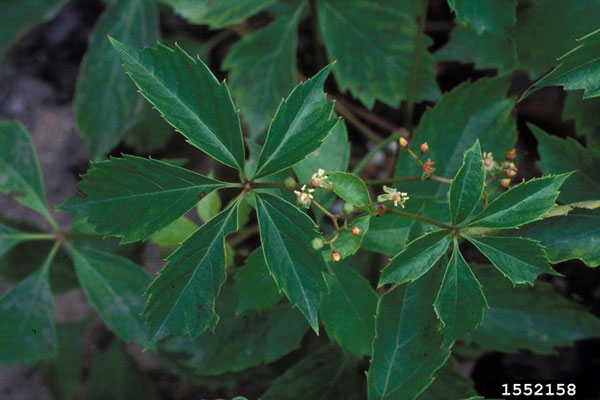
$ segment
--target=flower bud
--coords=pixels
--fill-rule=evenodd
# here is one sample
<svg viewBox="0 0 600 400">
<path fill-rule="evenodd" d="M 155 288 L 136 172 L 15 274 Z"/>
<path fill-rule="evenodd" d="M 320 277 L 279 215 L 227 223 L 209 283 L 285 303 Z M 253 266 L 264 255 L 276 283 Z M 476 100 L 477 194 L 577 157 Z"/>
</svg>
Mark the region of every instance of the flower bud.
<svg viewBox="0 0 600 400">
<path fill-rule="evenodd" d="M 511 160 L 515 158 L 516 156 L 516 149 L 514 148 L 507 152 L 505 156 L 507 160 Z"/>
<path fill-rule="evenodd" d="M 319 249 L 323 248 L 324 244 L 323 240 L 320 238 L 314 238 L 311 243 L 312 247 L 316 250 L 321 250 Z"/>
<path fill-rule="evenodd" d="M 511 183 L 511 179 L 509 178 L 505 178 L 500 180 L 500 186 L 504 187 L 505 188 L 509 188 Z"/>
<path fill-rule="evenodd" d="M 349 215 L 353 213 L 354 211 L 354 207 L 352 204 L 346 203 L 345 203 L 342 208 L 342 210 L 345 215 Z"/>
<path fill-rule="evenodd" d="M 333 251 L 331 254 L 332 260 L 335 262 L 339 262 L 341 260 L 341 256 L 339 252 Z"/>
<path fill-rule="evenodd" d="M 423 142 L 420 146 L 420 149 L 421 153 L 426 153 L 429 149 L 428 143 L 427 142 Z"/>
<path fill-rule="evenodd" d="M 400 137 L 399 139 L 399 143 L 400 147 L 406 148 L 408 146 L 408 142 L 404 137 Z"/>
<path fill-rule="evenodd" d="M 296 181 L 295 180 L 292 176 L 289 176 L 285 178 L 284 183 L 285 187 L 291 190 L 295 189 L 296 185 Z"/>
<path fill-rule="evenodd" d="M 361 232 L 360 228 L 357 226 L 356 226 L 351 229 L 351 234 L 355 236 L 359 236 Z"/>
<path fill-rule="evenodd" d="M 510 169 L 506 171 L 506 176 L 511 177 L 511 178 L 515 176 L 516 174 L 517 176 L 517 171 L 513 169 Z"/>
<path fill-rule="evenodd" d="M 435 163 L 430 159 L 429 159 L 423 164 L 422 168 L 423 172 L 427 174 L 432 174 L 435 170 L 434 165 Z"/>
</svg>

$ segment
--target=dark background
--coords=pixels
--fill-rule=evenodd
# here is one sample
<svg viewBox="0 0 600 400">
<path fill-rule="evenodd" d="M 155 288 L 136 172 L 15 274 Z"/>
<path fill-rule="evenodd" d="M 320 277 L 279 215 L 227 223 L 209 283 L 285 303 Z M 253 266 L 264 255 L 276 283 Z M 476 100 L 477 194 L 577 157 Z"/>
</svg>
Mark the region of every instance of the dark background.
<svg viewBox="0 0 600 400">
<path fill-rule="evenodd" d="M 104 7 L 98 0 L 74 0 L 63 9 L 56 18 L 37 27 L 12 48 L 0 70 L 0 119 L 19 119 L 31 130 L 40 160 L 50 204 L 54 206 L 70 197 L 79 175 L 88 169 L 88 157 L 84 142 L 75 132 L 72 103 L 79 66 L 87 47 L 87 38 Z M 461 369 L 472 376 L 479 394 L 493 396 L 499 383 L 517 380 L 557 380 L 563 382 L 577 382 L 582 390 L 584 386 L 597 387 L 600 373 L 600 339 L 580 341 L 573 347 L 558 349 L 556 356 L 540 356 L 523 350 L 516 354 L 486 353 L 476 361 L 463 360 Z M 515 115 L 520 133 L 517 148 L 522 157 L 519 167 L 520 175 L 527 178 L 541 174 L 534 164 L 538 158 L 535 140 L 523 122 L 532 122 L 549 132 L 561 136 L 574 136 L 574 122 L 561 120 L 564 97 L 562 90 L 552 88 L 538 92 L 516 106 Z M 555 267 L 566 278 L 553 280 L 556 292 L 584 305 L 600 317 L 600 269 L 587 268 L 579 260 L 560 264 Z M 165 398 L 181 399 L 228 395 L 189 384 L 162 368 L 153 357 L 134 348 L 130 352 L 150 375 Z M 41 399 L 49 396 L 42 379 L 35 369 L 15 367 L 10 370 L 0 369 L 0 399 Z M 427 33 L 436 41 L 430 51 L 434 51 L 444 44 L 453 25 L 453 17 L 444 0 L 430 1 Z M 210 158 L 201 156 L 178 135 L 173 134 L 166 147 L 152 155 L 156 157 L 187 157 L 190 161 L 187 167 L 205 172 L 215 166 Z M 77 289 L 56 296 L 56 306 L 59 322 L 83 320 L 93 315 L 82 294 Z M 495 75 L 495 71 L 475 71 L 471 65 L 443 62 L 439 67 L 438 82 L 443 91 L 448 91 L 461 82 L 487 75 Z M 312 27 L 308 19 L 300 26 L 299 61 L 303 75 L 311 76 L 321 66 L 316 63 L 323 51 L 312 40 Z M 189 25 L 165 8 L 161 13 L 161 26 L 163 37 L 183 34 L 199 40 L 205 40 L 215 34 L 207 29 Z M 98 322 L 87 331 L 83 380 L 89 372 L 90 361 L 112 340 L 112 335 Z M 0 200 L 1 215 L 16 220 L 22 219 L 38 224 L 44 224 L 33 214 L 5 198 Z M 237 37 L 232 35 L 211 50 L 209 65 L 221 79 L 226 75 L 219 68 L 221 60 Z M 399 128 L 406 124 L 404 108 L 393 109 L 377 102 L 373 112 Z M 148 246 L 137 250 L 136 256 L 154 273 L 162 264 L 159 249 Z M 363 137 L 348 124 L 355 163 L 367 146 Z M 531 84 L 526 74 L 516 74 L 510 94 L 518 96 Z M 260 384 L 245 382 L 236 393 L 254 397 L 264 389 Z M 262 26 L 270 20 L 267 15 L 258 15 L 248 22 L 250 26 Z M 134 149 L 121 145 L 110 154 L 135 153 Z M 58 212 L 57 217 L 62 225 L 68 224 L 68 214 Z M 418 104 L 415 115 L 415 124 L 427 105 Z M 339 93 L 330 78 L 327 89 L 332 93 Z M 281 363 L 288 364 L 299 357 L 293 354 Z M 389 134 L 372 124 L 372 128 L 382 136 Z M 345 93 L 345 99 L 356 106 L 361 106 Z M 8 286 L 0 281 L 0 293 Z M 364 174 L 373 174 L 375 166 Z"/>
</svg>

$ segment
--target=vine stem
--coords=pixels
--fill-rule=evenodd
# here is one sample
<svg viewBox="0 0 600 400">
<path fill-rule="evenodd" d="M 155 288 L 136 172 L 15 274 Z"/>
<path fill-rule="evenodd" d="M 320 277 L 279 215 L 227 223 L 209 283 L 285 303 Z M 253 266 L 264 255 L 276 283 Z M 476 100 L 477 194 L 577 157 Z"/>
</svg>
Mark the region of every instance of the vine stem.
<svg viewBox="0 0 600 400">
<path fill-rule="evenodd" d="M 401 210 L 393 209 L 385 207 L 385 212 L 413 219 L 431 224 L 439 227 L 445 229 L 452 229 L 452 227 L 436 220 L 428 217 L 416 214 L 409 213 Z"/>
<path fill-rule="evenodd" d="M 376 185 L 390 183 L 398 183 L 414 181 L 419 181 L 423 179 L 419 176 L 414 176 L 410 177 L 396 177 L 380 179 L 369 180 L 365 180 L 365 184 L 370 185 Z M 426 180 L 430 180 L 446 184 L 451 184 L 453 180 L 436 175 L 432 175 Z"/>
<path fill-rule="evenodd" d="M 400 132 L 396 132 L 386 138 L 375 145 L 359 162 L 355 167 L 352 172 L 356 174 L 360 173 L 366 166 L 376 153 L 383 149 L 388 145 L 402 136 Z"/>
</svg>

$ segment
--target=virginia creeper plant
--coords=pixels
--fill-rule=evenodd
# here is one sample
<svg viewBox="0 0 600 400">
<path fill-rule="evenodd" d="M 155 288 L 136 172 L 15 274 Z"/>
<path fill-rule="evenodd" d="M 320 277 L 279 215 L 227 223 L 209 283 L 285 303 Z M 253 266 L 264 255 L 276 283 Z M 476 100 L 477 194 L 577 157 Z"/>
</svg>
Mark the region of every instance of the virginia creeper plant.
<svg viewBox="0 0 600 400">
<path fill-rule="evenodd" d="M 181 45 L 160 39 L 158 5 L 149 0 L 110 1 L 91 36 L 80 71 L 74 103 L 78 132 L 88 143 L 92 163 L 69 199 L 57 208 L 73 214 L 71 227 L 60 227 L 46 199 L 35 151 L 28 131 L 19 121 L 0 121 L 0 192 L 40 214 L 52 230 L 22 229 L 8 222 L 0 224 L 0 257 L 28 242 L 52 242 L 41 264 L 0 298 L 0 361 L 7 366 L 17 363 L 58 365 L 84 330 L 54 324 L 51 270 L 61 268 L 73 269 L 79 286 L 103 323 L 120 341 L 140 344 L 171 370 L 196 383 L 230 387 L 301 347 L 303 339 L 316 342 L 279 376 L 265 381 L 261 399 L 334 398 L 404 399 L 476 396 L 469 380 L 457 373 L 455 355 L 527 349 L 544 355 L 600 332 L 600 321 L 575 302 L 555 294 L 548 282 L 563 278 L 551 265 L 578 258 L 590 268 L 600 265 L 597 222 L 600 217 L 599 130 L 593 107 L 600 93 L 599 28 L 581 3 L 600 13 L 598 1 L 567 2 L 519 1 L 530 6 L 517 10 L 517 1 L 447 1 L 457 21 L 447 44 L 434 54 L 429 51 L 427 0 L 404 2 L 351 0 L 161 1 L 190 23 L 219 30 L 204 46 L 214 46 L 224 38 L 239 37 L 221 63 L 230 80 L 218 80 L 202 57 L 192 55 Z M 533 124 L 522 126 L 536 137 L 543 175 L 525 180 L 521 172 L 514 108 L 517 98 L 507 95 L 515 70 L 527 71 L 534 82 L 520 99 L 540 94 L 546 86 L 561 86 L 569 92 L 564 110 L 585 140 L 552 136 Z M 175 160 L 130 155 L 106 156 L 123 138 L 143 153 L 159 147 L 171 127 L 196 149 L 233 173 L 199 174 Z M 132 383 L 132 398 L 157 395 L 145 388 L 147 380 L 115 341 L 93 364 L 88 391 L 108 376 L 125 374 Z M 444 93 L 437 84 L 434 65 L 443 61 L 473 62 L 477 68 L 496 69 L 499 74 L 463 83 Z M 169 252 L 164 265 L 154 277 L 124 254 L 128 244 L 149 241 Z M 55 14 L 64 1 L 37 1 L 40 6 L 18 15 L 0 46 L 2 53 L 24 28 Z M 313 45 L 322 50 L 310 79 L 304 76 L 297 58 L 299 24 L 311 24 Z M 573 18 L 577 25 L 548 35 L 535 19 Z M 373 111 L 376 104 L 406 111 L 403 126 L 397 127 Z M 367 152 L 350 145 L 347 124 L 372 145 Z M 244 21 L 258 13 L 269 13 L 272 22 L 258 28 Z M 376 157 L 388 157 L 391 167 L 365 173 Z M 0 11 L 17 15 L 18 3 L 10 0 Z M 56 265 L 57 254 L 66 254 L 72 265 Z M 421 117 L 415 114 L 416 104 L 431 104 Z"/>
</svg>

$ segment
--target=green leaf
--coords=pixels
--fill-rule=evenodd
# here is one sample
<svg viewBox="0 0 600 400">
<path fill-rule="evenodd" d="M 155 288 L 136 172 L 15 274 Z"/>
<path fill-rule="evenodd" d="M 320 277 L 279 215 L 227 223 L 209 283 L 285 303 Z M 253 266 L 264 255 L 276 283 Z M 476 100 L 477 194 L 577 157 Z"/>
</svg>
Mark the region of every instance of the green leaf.
<svg viewBox="0 0 600 400">
<path fill-rule="evenodd" d="M 497 35 L 505 35 L 507 29 L 516 22 L 515 8 L 516 10 L 517 0 L 448 0 L 449 7 L 457 14 L 458 21 L 473 28 L 476 33 L 480 34 L 486 32 L 490 32 Z"/>
<path fill-rule="evenodd" d="M 366 233 L 368 233 L 371 216 L 367 215 L 358 217 L 349 222 L 349 230 L 343 230 L 335 242 L 335 249 L 340 255 L 342 259 L 355 254 L 361 246 L 362 241 Z M 361 229 L 358 235 L 353 235 L 350 230 L 355 227 Z M 329 250 L 325 252 L 329 253 Z"/>
<path fill-rule="evenodd" d="M 247 311 L 236 316 L 236 303 L 239 302 L 231 286 L 225 285 L 216 303 L 217 311 L 221 318 L 214 332 L 210 331 L 205 332 L 193 341 L 185 337 L 177 336 L 159 344 L 159 354 L 172 354 L 179 359 L 179 365 L 194 370 L 195 374 L 202 376 L 211 376 L 240 371 L 262 364 L 270 363 L 299 348 L 304 337 L 309 328 L 302 315 L 287 304 L 281 304 L 266 312 Z"/>
<path fill-rule="evenodd" d="M 313 77 L 305 82 L 298 84 L 286 99 L 282 100 L 269 127 L 266 140 L 260 155 L 255 179 L 271 175 L 288 168 L 301 161 L 318 148 L 337 123 L 338 119 L 333 111 L 334 103 L 327 100 L 323 86 L 332 66 L 330 65 L 325 67 Z"/>
<path fill-rule="evenodd" d="M 318 0 L 317 5 L 319 22 L 322 38 L 330 60 L 339 60 L 339 65 L 334 73 L 341 91 L 348 90 L 370 109 L 378 99 L 392 107 L 397 107 L 400 101 L 410 98 L 417 102 L 437 99 L 440 94 L 433 71 L 434 59 L 426 50 L 434 42 L 420 31 L 414 17 L 399 10 L 399 3 L 366 2 L 358 0 Z"/>
<path fill-rule="evenodd" d="M 140 267 L 126 258 L 101 251 L 92 249 L 79 249 L 72 247 L 70 249 L 78 279 L 88 301 L 92 305 L 108 328 L 123 340 L 145 344 L 148 338 L 148 329 L 141 316 L 144 306 L 143 293 L 150 281 L 149 275 Z"/>
<path fill-rule="evenodd" d="M 600 320 L 585 310 L 582 306 L 559 295 L 553 291 L 551 284 L 540 281 L 536 282 L 535 287 L 513 287 L 492 270 L 489 266 L 476 271 L 485 289 L 490 307 L 485 313 L 483 323 L 473 335 L 473 341 L 485 349 L 511 353 L 524 348 L 542 354 L 554 354 L 556 346 L 570 346 L 575 341 L 592 337 L 598 337 L 600 330 Z"/>
<path fill-rule="evenodd" d="M 267 266 L 279 289 L 284 292 L 293 306 L 298 308 L 305 316 L 314 330 L 318 333 L 318 310 L 322 295 L 326 288 L 321 272 L 326 271 L 327 267 L 319 251 L 312 248 L 311 241 L 316 237 L 321 237 L 314 223 L 308 216 L 293 205 L 275 196 L 267 194 L 260 194 L 256 199 L 258 220 L 263 251 Z"/>
<path fill-rule="evenodd" d="M 236 310 L 236 315 L 239 315 L 248 310 L 262 311 L 271 307 L 280 302 L 283 296 L 279 291 L 267 267 L 262 248 L 256 248 L 246 260 L 245 266 L 235 272 L 233 287 L 238 295 L 239 299 Z"/>
<path fill-rule="evenodd" d="M 7 194 L 16 193 L 15 200 L 43 215 L 48 219 L 52 218 L 47 208 L 45 195 L 39 165 L 30 135 L 26 129 L 19 121 L 0 121 L 0 149 L 6 149 L 0 152 L 0 193 Z"/>
<path fill-rule="evenodd" d="M 521 236 L 540 241 L 547 251 L 550 262 L 557 263 L 573 259 L 579 259 L 591 267 L 596 267 L 600 265 L 600 249 L 598 245 L 600 241 L 600 210 L 575 209 L 567 215 L 548 218 L 521 227 L 516 233 Z"/>
<path fill-rule="evenodd" d="M 455 241 L 451 258 L 446 267 L 442 283 L 434 304 L 434 309 L 442 322 L 444 335 L 447 341 L 451 341 L 469 334 L 481 323 L 487 303 L 481 285 L 460 252 L 457 241 Z"/>
<path fill-rule="evenodd" d="M 575 127 L 577 134 L 585 137 L 588 148 L 592 148 L 596 150 L 600 150 L 600 113 L 597 112 L 600 108 L 600 99 L 596 98 L 592 99 L 582 99 L 581 92 L 568 92 L 565 101 L 563 112 L 563 120 L 575 119 Z"/>
<path fill-rule="evenodd" d="M 152 382 L 127 355 L 118 341 L 113 341 L 105 351 L 96 358 L 92 364 L 89 376 L 87 382 L 84 400 L 103 400 L 107 399 L 118 400 L 158 400 L 160 397 Z"/>
<path fill-rule="evenodd" d="M 277 0 L 221 0 L 217 1 L 211 0 L 159 0 L 163 3 L 169 5 L 174 8 L 175 12 L 193 24 L 209 25 L 213 29 L 223 28 L 233 24 L 241 22 L 247 18 L 274 3 Z"/>
<path fill-rule="evenodd" d="M 327 171 L 344 171 L 348 169 L 350 156 L 350 147 L 346 125 L 342 119 L 333 129 L 329 135 L 325 139 L 319 148 L 310 154 L 303 160 L 294 166 L 293 169 L 301 182 L 307 183 L 311 181 L 312 175 L 320 169 Z"/>
<path fill-rule="evenodd" d="M 271 121 L 271 117 L 275 112 L 282 99 L 292 91 L 296 78 L 298 36 L 297 31 L 299 21 L 305 10 L 307 3 L 302 0 L 295 9 L 279 13 L 274 21 L 266 27 L 249 34 L 233 45 L 223 62 L 223 68 L 229 71 L 229 84 L 234 97 L 242 112 L 242 118 L 248 126 L 251 137 L 256 138 L 261 137 Z"/>
<path fill-rule="evenodd" d="M 535 178 L 517 185 L 508 190 L 491 202 L 487 208 L 469 222 L 469 226 L 493 228 L 513 228 L 537 220 L 553 208 L 559 193 L 559 189 L 563 183 L 571 174 L 567 173 L 565 174 Z"/>
<path fill-rule="evenodd" d="M 466 399 L 479 398 L 474 388 L 474 383 L 468 378 L 458 372 L 459 365 L 453 358 L 449 358 L 448 362 L 435 374 L 433 383 L 417 398 L 420 400 L 459 399 Z"/>
<path fill-rule="evenodd" d="M 122 69 L 120 58 L 114 51 L 107 37 L 108 34 L 132 45 L 143 46 L 153 44 L 159 39 L 158 10 L 153 1 L 143 0 L 116 1 L 103 13 L 90 36 L 88 50 L 83 59 L 78 77 L 76 95 L 74 101 L 77 130 L 87 143 L 92 160 L 102 159 L 120 140 L 127 126 L 131 121 L 135 111 L 138 98 L 135 88 Z"/>
<path fill-rule="evenodd" d="M 584 147 L 572 138 L 563 139 L 546 133 L 533 125 L 528 125 L 538 142 L 538 150 L 541 160 L 538 165 L 546 173 L 560 173 L 576 171 L 563 186 L 559 198 L 561 202 L 570 203 L 587 200 L 600 199 L 600 171 L 598 167 L 600 160 L 600 150 Z"/>
<path fill-rule="evenodd" d="M 357 371 L 356 361 L 333 346 L 323 346 L 309 354 L 290 368 L 282 375 L 273 380 L 267 391 L 259 397 L 263 400 L 326 400 L 333 399 L 356 400 L 364 399 L 364 389 L 361 378 Z"/>
<path fill-rule="evenodd" d="M 0 23 L 0 63 L 11 45 L 18 40 L 34 26 L 42 22 L 52 19 L 67 1 L 65 0 L 39 0 L 24 2 L 20 0 L 5 0 L 0 3 L 0 14 L 2 17 L 2 23 Z"/>
<path fill-rule="evenodd" d="M 195 59 L 191 57 L 183 50 L 177 46 L 173 49 L 160 44 L 156 47 L 139 49 L 122 43 L 110 37 L 112 45 L 121 57 L 125 69 L 146 99 L 158 109 L 166 120 L 192 144 L 224 164 L 242 171 L 244 162 L 244 148 L 238 114 L 235 109 L 226 84 L 217 80 L 210 70 L 199 58 Z"/>
<path fill-rule="evenodd" d="M 237 229 L 237 201 L 201 227 L 167 258 L 167 264 L 163 267 L 147 289 L 145 295 L 147 299 L 144 315 L 150 328 L 150 345 L 161 339 L 171 335 L 188 335 L 193 339 L 207 329 L 213 329 L 217 323 L 218 317 L 214 310 L 216 298 L 226 278 L 225 271 L 226 260 L 224 239 L 227 234 Z"/>
<path fill-rule="evenodd" d="M 371 203 L 369 192 L 365 184 L 360 177 L 354 174 L 346 172 L 327 172 L 328 179 L 327 181 L 333 185 L 333 191 L 342 199 L 346 202 L 356 206 L 365 206 Z"/>
<path fill-rule="evenodd" d="M 380 297 L 377 309 L 376 322 L 376 335 L 373 345 L 373 356 L 367 377 L 369 400 L 382 399 L 414 399 L 432 383 L 432 376 L 448 359 L 451 349 L 443 343 L 443 336 L 439 329 L 439 323 L 432 307 L 440 281 L 438 272 L 428 274 L 417 282 L 397 287 Z"/>
<path fill-rule="evenodd" d="M 40 269 L 27 277 L 3 295 L 0 299 L 0 324 L 3 328 L 0 337 L 0 362 L 7 366 L 17 363 L 33 364 L 42 359 L 51 358 L 57 346 L 56 329 L 54 321 L 54 313 L 53 300 L 50 288 L 48 272 L 51 263 L 58 249 L 58 244 L 54 244 Z"/>
<path fill-rule="evenodd" d="M 204 197 L 196 206 L 196 210 L 198 215 L 203 222 L 207 222 L 220 212 L 222 207 L 221 199 L 216 191 L 214 191 Z"/>
<path fill-rule="evenodd" d="M 477 140 L 472 147 L 467 150 L 464 154 L 463 163 L 453 180 L 450 187 L 449 208 L 453 225 L 460 223 L 467 219 L 475 209 L 479 203 L 483 194 L 485 183 L 485 173 L 479 141 Z"/>
<path fill-rule="evenodd" d="M 512 112 L 514 100 L 505 96 L 510 84 L 510 77 L 505 76 L 497 78 L 483 78 L 474 83 L 464 83 L 444 95 L 436 105 L 425 112 L 411 142 L 414 150 L 419 153 L 418 146 L 423 142 L 428 142 L 429 150 L 426 155 L 435 162 L 435 174 L 452 179 L 461 166 L 464 154 L 472 143 L 479 139 L 482 151 L 503 154 L 512 148 L 516 139 L 516 127 Z M 449 185 L 432 181 L 424 182 L 404 182 L 400 188 L 410 194 L 417 193 L 422 196 L 430 196 L 445 199 L 449 189 Z M 399 152 L 395 176 L 421 176 L 422 170 L 406 152 Z M 442 125 L 444 134 L 439 134 Z"/>
<path fill-rule="evenodd" d="M 546 252 L 543 246 L 537 241 L 519 237 L 497 237 L 491 236 L 473 237 L 469 236 L 466 238 L 480 250 L 504 276 L 510 279 L 513 285 L 525 283 L 532 285 L 538 276 L 543 273 L 556 274 L 549 266 Z"/>
<path fill-rule="evenodd" d="M 600 50 L 600 30 L 597 30 L 577 40 L 581 43 L 558 59 L 559 63 L 552 71 L 543 77 L 526 90 L 522 97 L 523 100 L 530 94 L 542 88 L 550 86 L 563 86 L 565 90 L 573 90 L 584 89 L 584 98 L 600 97 L 600 59 L 597 57 Z"/>
<path fill-rule="evenodd" d="M 374 336 L 375 324 L 375 315 L 377 303 L 377 295 L 367 280 L 353 270 L 350 265 L 337 263 L 331 266 L 331 273 L 325 276 L 328 288 L 328 293 L 326 293 L 321 304 L 320 311 L 323 324 L 328 335 L 333 341 L 338 342 L 343 349 L 350 351 L 359 357 L 371 355 L 371 347 Z"/>
<path fill-rule="evenodd" d="M 378 287 L 391 283 L 400 284 L 417 280 L 433 267 L 447 251 L 451 241 L 448 231 L 435 231 L 424 235 L 409 243 L 404 250 L 391 259 L 388 265 L 383 270 L 379 282 Z"/>
<path fill-rule="evenodd" d="M 71 400 L 74 396 L 75 392 L 75 388 L 80 379 L 82 372 L 82 366 L 85 337 L 85 332 L 87 328 L 87 323 L 66 323 L 57 325 L 57 334 L 58 342 L 56 354 L 52 359 L 45 362 L 42 366 L 45 381 L 53 396 L 52 399 L 63 400 Z"/>
<path fill-rule="evenodd" d="M 126 155 L 122 158 L 113 158 L 109 160 L 94 163 L 78 185 L 78 195 L 71 198 L 60 207 L 63 210 L 72 211 L 87 217 L 89 222 L 95 226 L 97 231 L 104 234 L 122 236 L 124 244 L 146 239 L 156 232 L 167 226 L 189 210 L 198 202 L 202 194 L 206 195 L 214 190 L 224 186 L 222 182 L 217 181 L 180 167 L 156 160 Z"/>
<path fill-rule="evenodd" d="M 511 36 L 507 35 L 478 34 L 471 29 L 461 24 L 457 24 L 450 34 L 450 38 L 446 45 L 434 54 L 437 61 L 458 61 L 464 63 L 472 63 L 479 69 L 497 69 L 501 74 L 516 69 L 518 65 L 517 55 L 515 43 Z"/>
<path fill-rule="evenodd" d="M 164 228 L 152 235 L 151 239 L 152 243 L 162 247 L 175 247 L 180 245 L 198 229 L 198 225 L 187 217 L 182 216 L 171 223 Z"/>
</svg>

